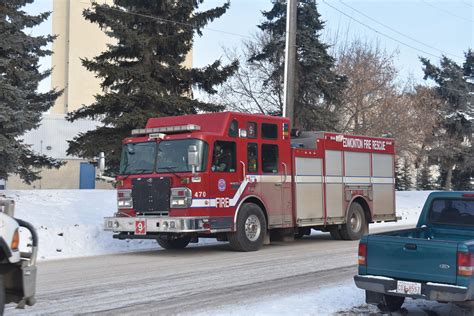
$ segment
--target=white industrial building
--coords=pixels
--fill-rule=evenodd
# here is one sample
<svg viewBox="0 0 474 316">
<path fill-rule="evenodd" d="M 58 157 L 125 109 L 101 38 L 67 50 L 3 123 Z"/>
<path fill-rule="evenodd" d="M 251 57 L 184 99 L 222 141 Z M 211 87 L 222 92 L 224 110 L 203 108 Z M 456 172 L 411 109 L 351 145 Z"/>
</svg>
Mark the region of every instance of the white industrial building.
<svg viewBox="0 0 474 316">
<path fill-rule="evenodd" d="M 30 144 L 33 151 L 65 162 L 65 165 L 58 169 L 43 169 L 41 172 L 42 179 L 34 182 L 30 185 L 24 184 L 17 175 L 9 177 L 7 181 L 0 182 L 0 190 L 2 185 L 6 189 L 78 189 L 111 188 L 111 185 L 104 182 L 95 180 L 95 166 L 83 159 L 67 155 L 68 140 L 71 140 L 80 133 L 95 129 L 101 122 L 86 120 L 78 120 L 72 123 L 67 121 L 64 115 L 60 114 L 45 114 L 39 128 L 26 133 L 23 138 L 26 144 Z"/>
</svg>

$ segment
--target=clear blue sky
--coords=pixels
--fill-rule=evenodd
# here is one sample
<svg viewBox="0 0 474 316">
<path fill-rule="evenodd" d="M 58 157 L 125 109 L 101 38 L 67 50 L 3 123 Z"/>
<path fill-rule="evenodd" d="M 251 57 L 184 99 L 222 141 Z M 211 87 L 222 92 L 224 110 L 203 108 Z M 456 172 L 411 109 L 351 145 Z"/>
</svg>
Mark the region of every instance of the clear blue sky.
<svg viewBox="0 0 474 316">
<path fill-rule="evenodd" d="M 349 39 L 360 38 L 378 43 L 389 52 L 398 51 L 396 65 L 400 71 L 400 78 L 405 79 L 411 75 L 418 81 L 422 81 L 422 73 L 418 56 L 424 56 L 434 61 L 439 60 L 440 50 L 449 54 L 448 56 L 459 63 L 463 62 L 464 53 L 469 48 L 474 48 L 474 0 L 435 1 L 431 0 L 400 0 L 396 1 L 364 0 L 320 0 L 318 6 L 321 15 L 326 24 L 324 33 L 326 38 L 337 32 L 346 33 Z M 193 54 L 195 67 L 203 66 L 223 56 L 222 47 L 239 47 L 241 42 L 259 30 L 255 27 L 262 19 L 261 11 L 271 9 L 271 0 L 231 0 L 231 7 L 227 13 L 219 19 L 207 26 L 211 29 L 220 31 L 205 30 L 203 36 L 196 38 Z M 32 4 L 25 9 L 33 13 L 52 10 L 52 0 L 37 0 Z M 47 21 L 33 31 L 34 34 L 51 33 L 51 22 Z M 205 9 L 222 4 L 224 0 L 207 0 L 201 8 Z M 39 88 L 43 90 L 49 88 L 50 80 L 45 80 Z M 50 58 L 42 59 L 43 67 L 50 67 Z M 388 26 L 391 30 L 375 22 L 375 20 Z M 413 39 L 406 38 L 398 33 L 405 34 Z"/>
</svg>

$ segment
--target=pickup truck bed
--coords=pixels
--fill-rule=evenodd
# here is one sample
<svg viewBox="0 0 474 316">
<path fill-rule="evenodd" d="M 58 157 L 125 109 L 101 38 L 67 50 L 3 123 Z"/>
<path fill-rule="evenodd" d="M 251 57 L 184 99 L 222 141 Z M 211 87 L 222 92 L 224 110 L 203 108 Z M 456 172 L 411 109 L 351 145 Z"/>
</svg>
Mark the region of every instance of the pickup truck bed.
<svg viewBox="0 0 474 316">
<path fill-rule="evenodd" d="M 474 299 L 474 223 L 474 195 L 464 193 L 448 192 L 436 192 L 429 196 L 422 211 L 416 228 L 369 235 L 362 238 L 359 248 L 359 273 L 355 278 L 356 285 L 360 288 L 365 289 L 367 294 L 366 299 L 367 303 L 379 303 L 384 300 L 396 297 L 407 297 L 422 298 L 441 301 L 466 301 Z"/>
</svg>

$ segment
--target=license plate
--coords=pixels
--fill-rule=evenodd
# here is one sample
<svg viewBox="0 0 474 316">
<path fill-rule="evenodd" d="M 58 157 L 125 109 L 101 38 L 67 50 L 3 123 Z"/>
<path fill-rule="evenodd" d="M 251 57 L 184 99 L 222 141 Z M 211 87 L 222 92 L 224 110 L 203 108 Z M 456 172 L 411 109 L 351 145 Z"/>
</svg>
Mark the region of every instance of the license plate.
<svg viewBox="0 0 474 316">
<path fill-rule="evenodd" d="M 420 295 L 421 293 L 421 283 L 402 281 L 398 281 L 397 284 L 397 293 L 413 295 Z"/>
<path fill-rule="evenodd" d="M 135 223 L 135 234 L 138 235 L 145 235 L 147 231 L 146 230 L 146 220 L 136 220 Z"/>
</svg>

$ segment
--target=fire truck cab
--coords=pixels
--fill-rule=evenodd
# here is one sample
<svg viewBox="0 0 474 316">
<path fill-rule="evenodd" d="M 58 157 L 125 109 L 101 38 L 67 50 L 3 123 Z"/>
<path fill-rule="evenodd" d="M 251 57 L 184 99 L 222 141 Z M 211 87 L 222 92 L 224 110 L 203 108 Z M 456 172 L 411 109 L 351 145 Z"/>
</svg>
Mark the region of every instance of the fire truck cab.
<svg viewBox="0 0 474 316">
<path fill-rule="evenodd" d="M 310 234 L 311 229 L 329 231 L 334 239 L 358 240 L 366 233 L 370 222 L 395 220 L 394 161 L 394 143 L 393 139 L 356 136 L 322 132 L 303 132 L 292 139 L 290 133 L 290 123 L 287 118 L 243 113 L 225 112 L 149 119 L 145 128 L 132 131 L 132 136 L 124 140 L 119 174 L 117 179 L 118 212 L 112 217 L 105 218 L 105 230 L 115 232 L 114 239 L 156 239 L 163 248 L 172 249 L 183 248 L 200 237 L 214 237 L 222 241 L 229 240 L 232 249 L 242 251 L 257 251 L 273 232 L 285 232 L 299 237 Z"/>
</svg>

